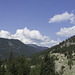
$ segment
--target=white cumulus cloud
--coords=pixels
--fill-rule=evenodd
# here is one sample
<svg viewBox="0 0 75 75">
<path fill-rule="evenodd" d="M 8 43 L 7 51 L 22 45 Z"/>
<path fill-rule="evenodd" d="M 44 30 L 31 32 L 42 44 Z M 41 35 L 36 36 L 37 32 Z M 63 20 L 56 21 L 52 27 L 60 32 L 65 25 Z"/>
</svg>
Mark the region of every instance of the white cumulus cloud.
<svg viewBox="0 0 75 75">
<path fill-rule="evenodd" d="M 11 38 L 11 34 L 7 31 L 1 30 L 0 33 L 0 37 L 7 38 L 11 39 L 9 38 Z"/>
<path fill-rule="evenodd" d="M 0 37 L 4 38 L 13 39 L 18 39 L 24 43 L 27 44 L 37 44 L 37 45 L 50 47 L 59 43 L 60 41 L 59 40 L 55 41 L 49 38 L 51 37 L 47 36 L 43 36 L 38 30 L 30 30 L 25 27 L 24 29 L 20 29 L 16 30 L 16 33 L 14 34 L 12 34 L 7 31 L 1 30 L 0 33 Z"/>
<path fill-rule="evenodd" d="M 69 19 L 70 23 L 74 24 L 75 22 L 75 15 L 72 13 L 68 14 L 70 13 L 66 12 L 61 14 L 56 15 L 51 18 L 50 17 L 49 23 L 53 23 L 57 22 L 68 21 Z"/>
<path fill-rule="evenodd" d="M 59 32 L 56 33 L 56 35 L 67 37 L 71 37 L 71 36 L 75 35 L 75 26 L 71 26 L 73 27 L 63 28 L 61 28 Z"/>
</svg>

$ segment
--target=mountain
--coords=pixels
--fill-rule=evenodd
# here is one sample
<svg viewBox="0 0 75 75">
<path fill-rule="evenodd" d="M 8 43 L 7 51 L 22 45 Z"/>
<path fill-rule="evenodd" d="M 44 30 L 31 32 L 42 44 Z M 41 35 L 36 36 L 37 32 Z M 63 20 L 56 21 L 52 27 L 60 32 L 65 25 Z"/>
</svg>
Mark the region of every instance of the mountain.
<svg viewBox="0 0 75 75">
<path fill-rule="evenodd" d="M 42 51 L 48 49 L 48 47 L 44 47 L 33 44 L 28 44 L 28 45 L 33 47 L 37 49 L 38 51 Z"/>
<path fill-rule="evenodd" d="M 75 36 L 73 36 L 60 43 L 59 44 L 45 50 L 37 53 L 33 55 L 32 56 L 32 57 L 36 57 L 42 55 L 44 55 L 48 53 L 48 54 L 51 53 L 61 53 L 62 54 L 63 53 L 64 54 L 71 51 L 74 52 L 75 52 Z"/>
<path fill-rule="evenodd" d="M 19 56 L 23 54 L 26 56 L 24 57 L 28 57 L 33 54 L 38 52 L 39 51 L 35 48 L 27 45 L 16 39 L 17 40 L 13 39 L 8 39 L 0 38 L 0 58 L 5 59 L 3 58 L 7 58 L 11 50 L 16 58 L 16 56 Z"/>
<path fill-rule="evenodd" d="M 51 53 L 65 53 L 69 51 L 71 51 L 75 52 L 75 36 L 73 36 L 69 38 L 62 42 L 57 45 L 54 46 L 50 48 L 37 46 L 38 45 L 31 44 L 27 45 L 16 39 L 17 40 L 13 39 L 8 39 L 0 38 L 0 58 L 5 59 L 3 58 L 7 58 L 11 50 L 12 52 L 13 50 L 13 53 L 15 57 L 18 56 L 22 55 L 23 54 L 26 56 L 24 57 L 28 57 L 32 55 L 35 56 L 43 55 L 44 54 L 53 52 Z"/>
<path fill-rule="evenodd" d="M 73 36 L 60 43 L 59 44 L 52 47 L 46 50 L 47 52 L 58 53 L 66 53 L 70 51 L 75 52 L 75 36 Z"/>
<path fill-rule="evenodd" d="M 52 48 L 52 52 L 57 53 L 57 52 L 60 53 L 65 53 L 70 51 L 75 52 L 75 36 L 73 36 L 69 38 L 64 41 L 53 47 Z"/>
</svg>

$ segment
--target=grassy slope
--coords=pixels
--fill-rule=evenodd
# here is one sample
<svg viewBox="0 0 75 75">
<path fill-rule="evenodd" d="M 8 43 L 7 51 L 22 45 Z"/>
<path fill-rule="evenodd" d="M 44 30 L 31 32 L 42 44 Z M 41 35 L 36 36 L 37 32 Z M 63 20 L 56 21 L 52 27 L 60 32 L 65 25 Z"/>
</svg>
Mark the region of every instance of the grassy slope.
<svg viewBox="0 0 75 75">
<path fill-rule="evenodd" d="M 61 66 L 65 66 L 64 71 L 65 72 L 61 75 L 75 75 L 75 60 L 73 60 L 73 65 L 71 70 L 70 70 L 68 65 L 67 62 L 68 64 L 68 59 L 62 54 L 58 53 L 55 53 L 51 54 L 57 56 L 58 54 L 58 58 L 64 58 L 62 59 L 64 60 L 60 62 L 59 60 L 55 60 L 55 67 L 56 71 L 60 72 L 61 70 Z M 62 56 L 63 56 L 64 57 L 62 57 Z"/>
</svg>

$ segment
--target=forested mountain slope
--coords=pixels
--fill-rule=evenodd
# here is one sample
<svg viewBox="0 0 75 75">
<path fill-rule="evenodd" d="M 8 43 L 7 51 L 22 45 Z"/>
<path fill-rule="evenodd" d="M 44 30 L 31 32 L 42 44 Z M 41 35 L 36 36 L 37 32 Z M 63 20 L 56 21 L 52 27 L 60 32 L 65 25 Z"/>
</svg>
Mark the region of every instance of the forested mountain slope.
<svg viewBox="0 0 75 75">
<path fill-rule="evenodd" d="M 18 40 L 10 39 L 8 39 L 0 38 L 0 58 L 5 59 L 3 58 L 7 58 L 11 50 L 13 52 L 14 56 L 14 57 L 19 56 L 23 54 L 26 56 L 24 57 L 27 57 L 39 51 L 35 48 L 27 45 Z"/>
</svg>

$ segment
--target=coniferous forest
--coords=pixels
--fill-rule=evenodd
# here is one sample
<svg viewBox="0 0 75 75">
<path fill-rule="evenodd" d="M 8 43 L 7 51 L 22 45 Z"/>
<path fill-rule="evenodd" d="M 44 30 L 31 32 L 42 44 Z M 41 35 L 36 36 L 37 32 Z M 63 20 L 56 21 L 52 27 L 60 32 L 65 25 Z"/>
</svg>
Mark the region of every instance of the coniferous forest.
<svg viewBox="0 0 75 75">
<path fill-rule="evenodd" d="M 20 56 L 15 58 L 13 56 L 13 52 L 11 51 L 9 55 L 8 59 L 2 60 L 0 60 L 0 67 L 1 65 L 0 70 L 0 75 L 58 75 L 55 71 L 55 66 L 54 57 L 52 56 L 48 56 L 47 54 L 41 58 L 39 58 L 36 62 L 35 58 L 33 62 L 30 58 L 25 58 L 25 56 L 23 55 Z"/>
</svg>

